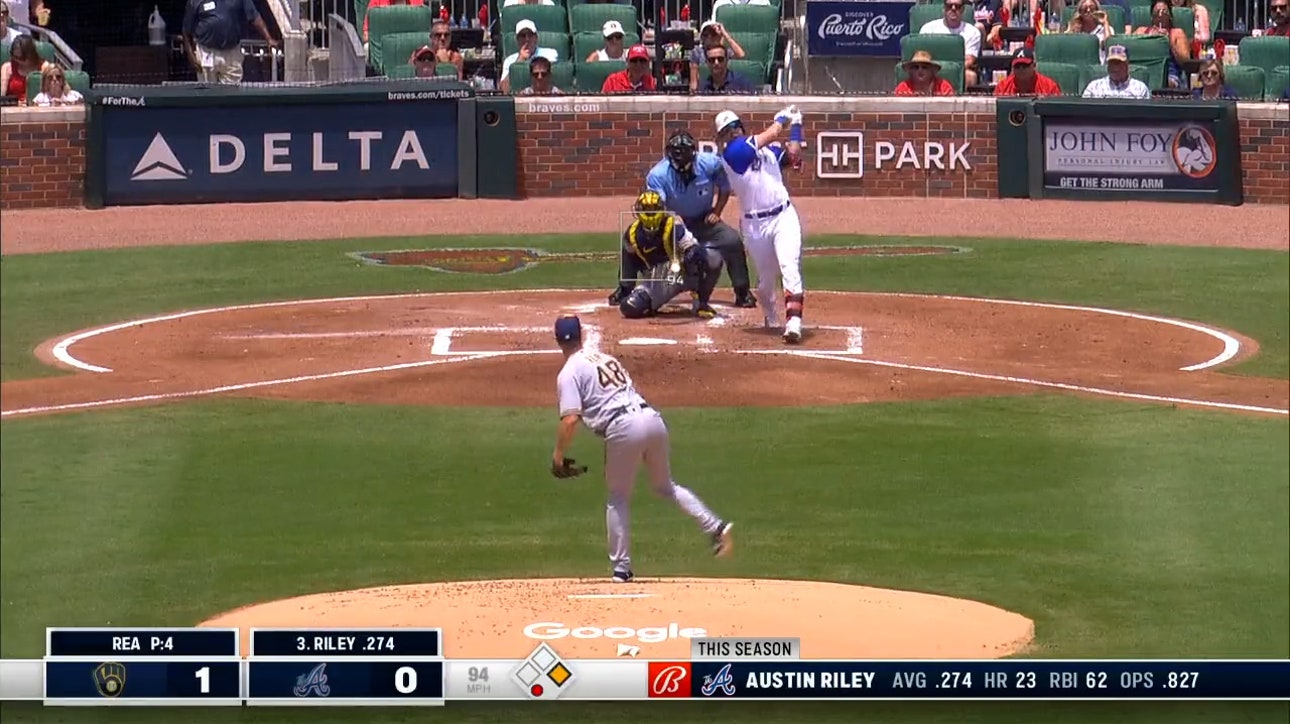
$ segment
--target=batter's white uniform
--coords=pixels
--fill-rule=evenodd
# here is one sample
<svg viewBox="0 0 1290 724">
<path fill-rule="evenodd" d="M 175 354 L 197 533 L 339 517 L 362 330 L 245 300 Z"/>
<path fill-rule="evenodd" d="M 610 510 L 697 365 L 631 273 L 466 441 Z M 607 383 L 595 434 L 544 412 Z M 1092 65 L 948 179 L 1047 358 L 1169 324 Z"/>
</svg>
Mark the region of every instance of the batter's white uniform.
<svg viewBox="0 0 1290 724">
<path fill-rule="evenodd" d="M 798 214 L 792 204 L 781 173 L 787 150 L 777 142 L 758 148 L 754 136 L 744 135 L 731 139 L 721 154 L 732 189 L 741 207 L 741 230 L 747 250 L 753 260 L 758 276 L 758 296 L 767 315 L 767 326 L 779 326 L 779 319 L 776 295 L 777 277 L 781 280 L 790 324 L 795 316 L 799 334 L 801 307 L 804 289 L 800 268 L 802 245 L 802 228 Z"/>
<path fill-rule="evenodd" d="M 577 413 L 591 431 L 605 440 L 605 475 L 608 492 L 606 515 L 609 557 L 615 573 L 631 572 L 630 545 L 630 499 L 640 467 L 644 463 L 652 492 L 663 498 L 673 500 L 696 521 L 703 532 L 713 535 L 723 524 L 692 491 L 673 482 L 670 466 L 670 446 L 668 429 L 660 413 L 652 408 L 636 390 L 629 374 L 620 361 L 610 355 L 584 348 L 570 354 L 558 376 L 557 387 L 560 417 Z"/>
</svg>

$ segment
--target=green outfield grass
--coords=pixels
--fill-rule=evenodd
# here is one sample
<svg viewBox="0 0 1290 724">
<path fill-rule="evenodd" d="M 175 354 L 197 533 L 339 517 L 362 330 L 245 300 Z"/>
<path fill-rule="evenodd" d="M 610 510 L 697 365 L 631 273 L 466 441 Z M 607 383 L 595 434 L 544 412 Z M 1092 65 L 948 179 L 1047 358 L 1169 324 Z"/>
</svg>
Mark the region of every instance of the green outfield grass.
<svg viewBox="0 0 1290 724">
<path fill-rule="evenodd" d="M 820 579 L 945 594 L 988 602 L 1035 619 L 1039 658 L 1290 658 L 1290 422 L 1280 419 L 1061 395 L 1036 395 L 793 409 L 665 409 L 673 430 L 675 475 L 740 525 L 737 557 L 715 561 L 688 520 L 642 491 L 633 508 L 638 574 Z M 478 578 L 605 575 L 603 487 L 595 477 L 557 485 L 545 471 L 555 426 L 549 409 L 460 409 L 221 399 L 4 421 L 0 449 L 0 656 L 40 657 L 48 625 L 183 626 L 247 603 L 299 594 L 383 584 Z M 360 265 L 344 252 L 431 246 L 515 246 L 514 240 L 481 237 L 248 244 L 5 257 L 0 270 L 0 346 L 3 380 L 58 373 L 35 362 L 29 351 L 41 340 L 76 329 L 175 310 L 238 302 L 407 291 L 560 286 L 609 288 L 613 262 L 560 262 L 501 277 Z M 945 293 L 1096 305 L 1199 321 L 1254 337 L 1262 349 L 1236 373 L 1290 379 L 1290 255 L 1281 252 L 953 239 L 970 254 L 920 257 L 808 258 L 804 273 L 810 288 Z M 843 704 L 670 704 L 450 705 L 442 710 L 51 710 L 25 704 L 0 706 L 2 722 L 79 722 L 588 721 L 1139 722 L 1285 722 L 1290 712 L 1285 703 L 873 703 Z M 602 236 L 528 238 L 523 244 L 555 250 L 604 249 Z M 928 243 L 927 239 L 824 238 L 814 244 Z M 581 434 L 573 456 L 597 459 L 595 438 Z"/>
</svg>

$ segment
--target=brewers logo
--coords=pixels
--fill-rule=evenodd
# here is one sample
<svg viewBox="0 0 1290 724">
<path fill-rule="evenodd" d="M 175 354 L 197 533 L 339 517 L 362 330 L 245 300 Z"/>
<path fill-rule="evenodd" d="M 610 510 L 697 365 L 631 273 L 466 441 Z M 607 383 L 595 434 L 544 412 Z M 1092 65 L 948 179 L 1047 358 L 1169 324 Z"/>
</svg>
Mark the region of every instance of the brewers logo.
<svg viewBox="0 0 1290 724">
<path fill-rule="evenodd" d="M 96 667 L 93 673 L 93 678 L 96 689 L 101 696 L 108 698 L 115 698 L 120 696 L 123 692 L 126 680 L 126 669 L 124 665 L 114 662 L 105 662 Z"/>
</svg>

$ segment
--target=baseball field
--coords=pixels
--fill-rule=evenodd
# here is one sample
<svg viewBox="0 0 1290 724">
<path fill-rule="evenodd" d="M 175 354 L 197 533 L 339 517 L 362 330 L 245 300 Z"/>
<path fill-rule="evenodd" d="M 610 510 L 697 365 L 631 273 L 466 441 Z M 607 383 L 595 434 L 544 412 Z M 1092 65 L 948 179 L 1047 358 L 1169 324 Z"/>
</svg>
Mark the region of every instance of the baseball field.
<svg viewBox="0 0 1290 724">
<path fill-rule="evenodd" d="M 917 201 L 926 218 L 897 213 L 892 201 L 804 199 L 807 338 L 796 348 L 761 330 L 760 310 L 735 309 L 724 279 L 714 301 L 722 317 L 704 322 L 682 311 L 627 321 L 604 302 L 616 278 L 617 200 L 580 200 L 577 221 L 550 223 L 573 204 L 378 202 L 320 206 L 266 205 L 5 213 L 0 271 L 0 656 L 43 657 L 46 626 L 443 626 L 447 656 L 522 658 L 543 640 L 564 656 L 612 657 L 616 643 L 638 644 L 645 658 L 685 656 L 687 627 L 714 635 L 799 636 L 805 658 L 1290 658 L 1290 268 L 1286 207 L 1207 208 L 1144 204 Z M 0 711 L 7 722 L 386 722 L 445 721 L 1286 722 L 1286 702 L 941 702 L 561 704 L 450 703 L 445 709 L 53 709 L 9 702 Z M 734 557 L 715 560 L 693 523 L 641 486 L 633 507 L 634 584 L 609 584 L 600 442 L 582 430 L 572 452 L 592 473 L 559 482 L 548 471 L 556 420 L 553 320 L 576 311 L 601 347 L 620 358 L 672 429 L 674 475 L 736 526 Z"/>
</svg>

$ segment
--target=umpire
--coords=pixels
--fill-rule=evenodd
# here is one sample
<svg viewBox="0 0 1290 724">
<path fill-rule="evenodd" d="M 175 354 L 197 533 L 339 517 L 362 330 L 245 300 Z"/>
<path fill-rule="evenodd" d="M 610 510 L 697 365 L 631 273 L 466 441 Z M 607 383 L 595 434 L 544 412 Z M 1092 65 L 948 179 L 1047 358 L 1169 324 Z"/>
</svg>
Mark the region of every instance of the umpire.
<svg viewBox="0 0 1290 724">
<path fill-rule="evenodd" d="M 730 196 L 731 190 L 721 159 L 713 153 L 698 153 L 695 138 L 685 130 L 676 130 L 669 136 L 666 146 L 666 157 L 655 165 L 647 175 L 646 187 L 659 193 L 668 210 L 680 216 L 684 224 L 701 244 L 718 252 L 722 257 L 732 283 L 736 307 L 751 308 L 758 304 L 750 289 L 750 279 L 743 241 L 739 233 L 720 218 Z"/>
</svg>

